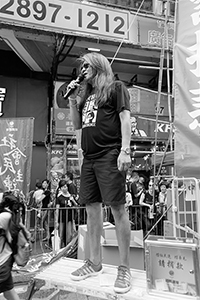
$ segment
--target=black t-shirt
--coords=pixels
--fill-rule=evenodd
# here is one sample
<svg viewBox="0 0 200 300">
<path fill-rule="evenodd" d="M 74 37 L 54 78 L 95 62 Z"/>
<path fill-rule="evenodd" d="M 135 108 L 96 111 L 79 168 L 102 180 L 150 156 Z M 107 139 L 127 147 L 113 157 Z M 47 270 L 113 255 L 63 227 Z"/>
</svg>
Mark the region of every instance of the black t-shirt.
<svg viewBox="0 0 200 300">
<path fill-rule="evenodd" d="M 49 190 L 46 190 L 45 192 L 44 190 L 45 198 L 43 198 L 42 203 L 42 208 L 48 208 L 48 205 L 50 201 L 51 193 Z"/>
<path fill-rule="evenodd" d="M 77 195 L 77 189 L 74 183 L 72 182 L 68 184 L 67 183 L 68 190 L 71 195 Z"/>
<path fill-rule="evenodd" d="M 72 206 L 72 202 L 70 200 L 70 194 L 69 196 L 65 196 L 62 194 L 58 196 L 56 200 L 56 205 L 60 205 L 59 213 L 59 217 L 58 222 L 66 223 L 70 221 L 72 221 L 72 209 L 64 209 L 68 207 L 68 208 Z M 71 205 L 69 205 L 69 200 L 70 202 Z"/>
<path fill-rule="evenodd" d="M 94 158 L 100 157 L 111 149 L 116 148 L 120 148 L 121 144 L 121 125 L 119 115 L 124 109 L 130 110 L 129 92 L 121 81 L 115 81 L 115 89 L 112 93 L 109 100 L 101 107 L 97 107 L 95 103 L 95 94 L 91 95 L 87 98 L 85 103 L 82 109 L 82 135 L 81 144 L 83 152 L 84 157 L 89 159 Z"/>
</svg>

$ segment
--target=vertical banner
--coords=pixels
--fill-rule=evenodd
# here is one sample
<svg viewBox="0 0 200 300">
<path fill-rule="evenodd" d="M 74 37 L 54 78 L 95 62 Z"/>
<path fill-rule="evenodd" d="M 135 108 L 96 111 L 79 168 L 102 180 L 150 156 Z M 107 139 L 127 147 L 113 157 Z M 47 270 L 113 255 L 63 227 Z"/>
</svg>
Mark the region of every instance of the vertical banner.
<svg viewBox="0 0 200 300">
<path fill-rule="evenodd" d="M 175 118 L 174 122 L 175 128 L 175 174 L 180 177 L 193 177 L 200 178 L 200 1 L 188 0 L 179 0 L 177 9 L 176 32 L 174 55 L 175 104 Z"/>
<path fill-rule="evenodd" d="M 5 191 L 12 191 L 18 194 L 25 200 L 27 195 L 29 191 L 31 170 L 33 137 L 34 118 L 16 118 L 10 119 L 2 118 L 0 121 L 0 187 Z"/>
</svg>

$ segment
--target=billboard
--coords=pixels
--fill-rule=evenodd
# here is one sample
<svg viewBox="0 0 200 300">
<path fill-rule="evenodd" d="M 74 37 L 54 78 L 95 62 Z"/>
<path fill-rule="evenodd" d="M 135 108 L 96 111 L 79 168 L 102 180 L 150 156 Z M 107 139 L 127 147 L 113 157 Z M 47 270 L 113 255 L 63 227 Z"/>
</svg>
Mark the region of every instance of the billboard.
<svg viewBox="0 0 200 300">
<path fill-rule="evenodd" d="M 0 121 L 0 187 L 5 191 L 10 191 L 14 192 L 20 195 L 24 200 L 29 192 L 32 155 L 33 136 L 34 118 L 15 118 L 11 119 L 3 118 Z"/>
<path fill-rule="evenodd" d="M 175 128 L 175 172 L 178 177 L 193 177 L 200 178 L 200 96 L 200 12 L 199 14 L 200 6 L 199 1 L 188 1 L 180 0 L 178 3 L 177 12 L 176 33 L 174 53 L 175 97 L 175 118 L 174 122 Z"/>
</svg>

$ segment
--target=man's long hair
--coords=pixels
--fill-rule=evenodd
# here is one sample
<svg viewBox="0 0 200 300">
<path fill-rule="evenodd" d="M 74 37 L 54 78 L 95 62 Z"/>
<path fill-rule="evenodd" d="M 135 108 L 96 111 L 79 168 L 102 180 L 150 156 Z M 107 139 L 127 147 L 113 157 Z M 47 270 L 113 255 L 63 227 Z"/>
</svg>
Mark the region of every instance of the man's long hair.
<svg viewBox="0 0 200 300">
<path fill-rule="evenodd" d="M 90 65 L 96 73 L 96 74 L 92 81 L 92 85 L 88 84 L 87 83 L 85 94 L 83 98 L 85 100 L 90 92 L 93 90 L 96 96 L 96 103 L 99 107 L 105 104 L 105 103 L 109 98 L 113 90 L 114 76 L 112 69 L 109 62 L 106 57 L 100 54 L 95 52 L 91 52 L 91 53 L 86 54 L 79 58 L 79 62 L 80 60 L 82 65 L 86 62 L 90 64 Z"/>
</svg>

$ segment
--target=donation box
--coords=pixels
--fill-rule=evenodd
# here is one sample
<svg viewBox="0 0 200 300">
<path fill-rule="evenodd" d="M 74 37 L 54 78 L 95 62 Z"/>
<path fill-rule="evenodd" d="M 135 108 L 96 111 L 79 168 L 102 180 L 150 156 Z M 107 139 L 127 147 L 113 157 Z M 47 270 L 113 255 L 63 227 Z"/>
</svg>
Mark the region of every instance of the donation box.
<svg viewBox="0 0 200 300">
<path fill-rule="evenodd" d="M 171 293 L 181 294 L 180 299 L 190 296 L 193 299 L 200 299 L 200 284 L 199 261 L 199 246 L 196 240 L 191 238 L 166 238 L 159 236 L 150 236 L 146 239 L 145 244 L 146 270 L 147 282 L 147 286 L 149 294 L 160 294 L 161 298 L 163 293 L 169 293 L 169 299 Z"/>
</svg>

